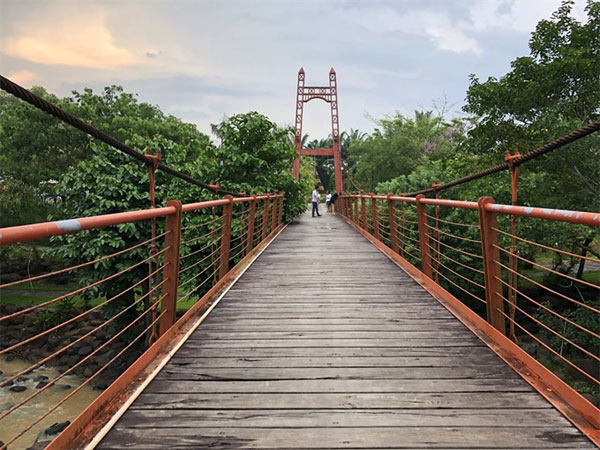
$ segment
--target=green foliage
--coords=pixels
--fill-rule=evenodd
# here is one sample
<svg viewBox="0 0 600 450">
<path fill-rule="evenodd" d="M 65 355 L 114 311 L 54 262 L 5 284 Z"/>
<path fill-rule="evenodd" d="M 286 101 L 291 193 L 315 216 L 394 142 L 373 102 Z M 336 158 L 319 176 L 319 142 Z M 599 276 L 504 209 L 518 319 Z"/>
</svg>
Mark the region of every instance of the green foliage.
<svg viewBox="0 0 600 450">
<path fill-rule="evenodd" d="M 130 147 L 155 149 L 161 151 L 163 163 L 179 169 L 198 179 L 211 181 L 218 180 L 225 189 L 251 193 L 284 192 L 286 196 L 286 215 L 290 217 L 305 210 L 306 181 L 298 182 L 291 176 L 291 166 L 295 153 L 287 138 L 288 130 L 279 128 L 265 117 L 257 113 L 235 115 L 213 128 L 221 141 L 219 147 L 214 147 L 207 137 L 196 131 L 192 134 L 187 124 L 182 124 L 180 134 L 171 128 L 172 123 L 165 123 L 165 135 L 170 135 L 175 141 L 163 136 L 160 129 L 153 138 L 135 135 L 126 142 Z M 92 143 L 89 147 L 92 157 L 80 162 L 62 176 L 55 190 L 63 199 L 63 208 L 67 217 L 80 217 L 149 208 L 149 201 L 147 169 L 127 156 L 104 145 Z M 112 299 L 102 310 L 107 316 L 111 316 L 127 307 L 148 290 L 148 283 L 134 284 L 148 275 L 148 264 L 139 264 L 149 256 L 149 244 L 78 270 L 79 282 L 82 286 L 98 282 L 118 272 L 126 271 L 119 276 L 86 291 L 81 296 L 88 301 L 101 297 Z M 133 246 L 151 238 L 149 220 L 56 237 L 52 253 L 72 262 L 91 261 Z M 213 196 L 206 191 L 158 171 L 156 175 L 156 204 L 163 207 L 169 199 L 178 199 L 185 204 L 209 199 Z M 191 227 L 211 220 L 211 210 L 186 215 L 185 227 Z M 147 298 L 126 312 L 119 324 L 127 323 L 136 318 L 140 309 L 147 309 L 149 302 Z M 212 237 L 208 236 L 195 242 L 182 245 L 182 253 L 191 252 L 205 247 Z M 157 233 L 164 231 L 164 221 L 160 218 L 157 222 Z M 197 235 L 186 231 L 181 239 L 185 242 Z M 235 230 L 242 226 L 236 218 L 232 225 Z M 211 261 L 207 260 L 205 264 L 197 267 L 199 272 Z M 210 249 L 198 255 L 200 260 Z M 195 272 L 187 272 L 191 278 Z M 220 216 L 220 209 L 215 213 Z"/>
<path fill-rule="evenodd" d="M 278 127 L 265 116 L 254 111 L 244 114 L 239 114 L 227 119 L 213 127 L 213 131 L 220 140 L 220 145 L 215 149 L 214 158 L 217 162 L 212 179 L 218 180 L 230 189 L 251 193 L 265 193 L 277 190 L 286 195 L 285 216 L 289 220 L 304 211 L 307 180 L 296 181 L 291 172 L 292 163 L 296 156 L 295 150 L 289 139 L 290 130 Z"/>
<path fill-rule="evenodd" d="M 497 161 L 505 150 L 529 151 L 566 133 L 600 118 L 600 2 L 589 0 L 586 8 L 588 19 L 586 23 L 580 23 L 571 16 L 573 1 L 565 1 L 549 20 L 540 20 L 529 41 L 530 55 L 518 58 L 511 63 L 512 70 L 498 79 L 491 77 L 483 83 L 473 74 L 464 110 L 477 118 L 476 125 L 470 132 L 467 148 L 472 153 L 493 155 Z M 600 137 L 595 135 L 556 151 L 523 167 L 522 174 L 544 172 L 543 184 L 538 184 L 539 205 L 572 209 L 598 210 L 600 206 Z M 535 189 L 526 193 L 532 201 L 536 200 Z"/>
<path fill-rule="evenodd" d="M 85 157 L 86 151 L 87 136 L 46 113 L 4 92 L 0 92 L 0 181 L 10 182 L 12 180 L 19 185 L 24 185 L 32 189 L 43 190 L 45 194 L 50 190 L 43 184 L 59 178 L 61 174 L 75 162 Z M 31 92 L 61 107 L 65 107 L 68 102 L 48 93 L 42 87 L 33 87 Z"/>
<path fill-rule="evenodd" d="M 39 332 L 43 332 L 68 320 L 76 316 L 79 312 L 74 302 L 71 298 L 67 298 L 56 303 L 53 308 L 43 310 L 39 312 L 35 319 L 34 325 Z"/>
<path fill-rule="evenodd" d="M 418 146 L 411 152 L 413 161 L 404 163 L 405 171 L 395 169 L 399 176 L 376 186 L 378 192 L 410 192 L 428 188 L 435 181 L 447 182 L 502 162 L 504 150 L 526 152 L 584 125 L 600 116 L 600 12 L 600 2 L 587 2 L 588 21 L 582 24 L 571 17 L 572 2 L 566 1 L 550 19 L 540 21 L 530 39 L 531 55 L 513 60 L 511 71 L 499 79 L 491 78 L 484 82 L 472 75 L 464 110 L 474 115 L 466 137 L 460 136 L 444 151 L 423 155 L 418 153 Z M 593 211 L 600 210 L 600 134 L 596 134 L 519 167 L 518 203 L 522 205 Z M 531 240 L 580 254 L 582 245 L 597 238 L 597 231 L 591 228 L 556 222 L 521 218 L 517 234 Z M 503 172 L 443 191 L 442 197 L 475 201 L 482 196 L 491 196 L 499 203 L 509 204 L 511 200 L 510 173 Z M 519 244 L 521 255 L 529 259 L 535 257 L 535 249 Z M 566 260 L 557 261 L 557 268 L 565 272 L 573 262 Z M 507 217 L 499 217 L 501 228 L 507 229 Z M 383 160 L 372 165 L 372 173 L 377 173 L 375 169 L 383 164 Z M 377 160 L 365 153 L 364 159 Z"/>
<path fill-rule="evenodd" d="M 59 210 L 57 204 L 61 200 L 53 196 L 47 190 L 53 184 L 41 184 L 37 186 L 25 183 L 21 180 L 10 178 L 6 178 L 4 183 L 0 182 L 0 227 L 6 227 L 38 222 L 42 220 L 50 214 L 57 215 Z"/>
<path fill-rule="evenodd" d="M 586 8 L 588 20 L 582 24 L 571 16 L 573 1 L 564 1 L 550 19 L 540 21 L 529 42 L 530 56 L 517 58 L 511 65 L 512 70 L 499 79 L 491 78 L 484 82 L 472 75 L 464 110 L 476 116 L 476 124 L 470 131 L 464 147 L 465 152 L 480 155 L 483 160 L 492 157 L 497 163 L 505 149 L 526 152 L 599 118 L 600 110 L 600 2 L 589 0 Z M 518 204 L 577 210 L 599 211 L 600 204 L 600 135 L 596 134 L 562 148 L 520 167 Z M 580 253 L 580 244 L 593 240 L 597 233 L 593 229 L 554 222 L 525 219 L 520 221 L 518 234 L 535 241 Z M 452 192 L 453 196 L 469 193 L 493 196 L 499 202 L 508 203 L 510 188 L 507 174 L 497 174 Z"/>
<path fill-rule="evenodd" d="M 103 144 L 91 144 L 90 149 L 93 156 L 89 159 L 80 162 L 62 177 L 56 188 L 57 192 L 64 198 L 63 207 L 68 217 L 82 217 L 149 208 L 149 201 L 147 169 L 126 155 L 108 148 Z M 103 310 L 109 317 L 130 304 L 136 295 L 146 288 L 147 283 L 127 291 L 133 284 L 148 275 L 148 265 L 138 263 L 148 257 L 150 246 L 146 245 L 132 250 L 126 253 L 78 270 L 78 281 L 82 286 L 97 282 L 121 271 L 128 270 L 125 274 L 84 292 L 81 296 L 88 302 L 94 298 L 119 296 L 112 302 Z M 63 259 L 75 263 L 94 260 L 135 245 L 151 238 L 149 220 L 87 231 L 55 238 L 50 253 Z M 202 177 L 207 165 L 199 163 L 210 158 L 213 150 L 208 139 L 193 139 L 198 142 L 205 141 L 205 148 L 193 148 L 184 141 L 179 145 L 163 137 L 151 139 L 136 136 L 126 144 L 136 148 L 161 148 L 162 160 L 173 167 L 182 167 L 193 176 Z M 208 194 L 196 187 L 158 171 L 156 175 L 156 205 L 163 205 L 170 199 L 180 199 L 183 203 L 209 199 Z M 136 308 L 131 308 L 125 316 L 128 321 L 136 317 Z M 158 226 L 159 234 L 164 224 L 159 220 Z"/>
<path fill-rule="evenodd" d="M 430 161 L 449 156 L 462 139 L 465 125 L 457 120 L 447 124 L 441 117 L 435 117 L 431 111 L 425 112 L 415 111 L 415 118 L 408 118 L 399 114 L 378 121 L 379 126 L 370 137 L 355 142 L 348 148 L 350 168 L 353 178 L 361 187 L 368 191 L 374 190 L 378 183 L 386 182 L 395 178 L 411 174 L 418 166 Z"/>
<path fill-rule="evenodd" d="M 319 183 L 323 186 L 323 189 L 328 190 L 334 189 L 334 163 L 332 157 L 305 157 L 305 160 L 312 161 L 311 166 L 311 172 L 316 181 L 313 185 Z M 306 144 L 306 148 L 332 148 L 332 142 L 331 135 L 326 138 L 317 140 L 317 139 L 311 141 Z M 309 136 L 305 135 L 305 139 Z"/>
<path fill-rule="evenodd" d="M 535 317 L 548 327 L 583 348 L 596 355 L 600 354 L 600 342 L 592 335 L 549 313 L 542 308 L 538 308 Z M 560 312 L 565 318 L 597 334 L 600 333 L 600 323 L 595 315 L 587 308 L 580 306 L 573 308 L 566 308 Z M 573 346 L 567 343 L 555 334 L 540 326 L 540 337 L 551 347 L 557 352 L 562 355 L 586 356 Z M 600 309 L 600 301 L 597 300 L 586 303 L 590 308 Z M 556 310 L 556 308 L 548 302 L 542 304 L 549 309 Z"/>
<path fill-rule="evenodd" d="M 58 180 L 80 162 L 89 160 L 94 154 L 93 150 L 99 144 L 82 132 L 7 94 L 0 94 L 0 184 L 4 183 L 7 187 L 5 191 L 0 191 L 1 226 L 46 221 L 48 213 L 57 218 L 62 212 L 55 204 L 62 194 L 54 189 Z M 154 149 L 153 139 L 158 138 L 188 146 L 189 150 L 179 159 L 173 161 L 174 166 L 181 170 L 196 163 L 210 145 L 209 137 L 199 132 L 194 125 L 185 123 L 172 116 L 167 116 L 156 106 L 138 102 L 133 94 L 125 93 L 121 86 L 109 86 L 99 95 L 86 88 L 82 93 L 74 91 L 72 96 L 60 99 L 37 87 L 32 88 L 33 92 L 122 141 L 128 141 L 140 151 L 147 147 Z M 136 142 L 136 138 L 145 138 L 146 142 Z M 107 152 L 113 153 L 117 150 L 105 148 Z M 166 153 L 168 146 L 164 149 L 157 149 Z M 112 189 L 118 189 L 118 185 L 112 185 Z M 202 166 L 208 163 L 206 158 Z"/>
<path fill-rule="evenodd" d="M 318 180 L 325 190 L 335 192 L 335 174 L 334 161 L 332 157 L 311 157 L 314 162 L 314 171 L 318 176 Z M 368 137 L 367 133 L 362 132 L 356 129 L 351 129 L 350 132 L 343 131 L 340 135 L 340 148 L 343 166 L 342 167 L 345 172 L 348 167 L 349 147 L 363 141 Z M 330 148 L 333 146 L 331 135 L 326 138 L 317 140 L 316 139 L 306 143 L 305 148 Z M 308 140 L 308 135 L 303 136 L 303 148 L 304 142 Z"/>
</svg>

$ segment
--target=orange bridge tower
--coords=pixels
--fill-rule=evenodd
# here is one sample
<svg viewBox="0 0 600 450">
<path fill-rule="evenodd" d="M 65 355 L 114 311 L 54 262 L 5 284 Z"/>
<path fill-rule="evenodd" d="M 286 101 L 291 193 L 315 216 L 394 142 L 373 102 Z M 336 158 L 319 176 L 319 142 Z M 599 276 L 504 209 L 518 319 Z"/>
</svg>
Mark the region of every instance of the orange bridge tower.
<svg viewBox="0 0 600 450">
<path fill-rule="evenodd" d="M 339 194 L 343 192 L 341 164 L 342 165 L 341 157 L 339 124 L 338 107 L 338 93 L 336 75 L 335 71 L 332 67 L 329 73 L 329 86 L 309 86 L 305 85 L 305 71 L 301 67 L 298 74 L 296 101 L 295 126 L 295 145 L 298 155 L 293 164 L 293 172 L 296 179 L 299 179 L 299 172 L 300 164 L 299 155 L 310 156 L 333 156 L 335 173 L 336 190 Z M 331 111 L 332 141 L 333 145 L 332 148 L 322 148 L 314 149 L 302 148 L 302 127 L 304 103 L 314 99 L 320 99 L 330 104 Z"/>
</svg>

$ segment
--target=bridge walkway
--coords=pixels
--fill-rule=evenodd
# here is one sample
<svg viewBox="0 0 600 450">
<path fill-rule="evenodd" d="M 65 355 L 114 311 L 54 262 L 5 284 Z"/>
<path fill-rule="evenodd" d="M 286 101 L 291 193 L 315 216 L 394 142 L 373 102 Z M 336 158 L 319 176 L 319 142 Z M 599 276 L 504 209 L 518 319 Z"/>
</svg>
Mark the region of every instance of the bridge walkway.
<svg viewBox="0 0 600 450">
<path fill-rule="evenodd" d="M 325 215 L 314 219 L 308 213 L 288 226 L 229 291 L 218 306 L 136 400 L 101 442 L 98 448 L 332 448 L 595 448 L 585 437 L 485 345 L 405 273 L 339 217 Z"/>
</svg>

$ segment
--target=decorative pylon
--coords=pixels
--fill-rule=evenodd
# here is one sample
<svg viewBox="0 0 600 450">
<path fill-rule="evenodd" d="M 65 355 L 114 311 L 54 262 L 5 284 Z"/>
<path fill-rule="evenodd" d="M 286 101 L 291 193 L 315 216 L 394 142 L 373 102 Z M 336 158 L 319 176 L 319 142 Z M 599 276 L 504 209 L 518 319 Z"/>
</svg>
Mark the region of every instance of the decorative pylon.
<svg viewBox="0 0 600 450">
<path fill-rule="evenodd" d="M 338 95 L 336 73 L 332 67 L 329 73 L 329 86 L 305 86 L 305 71 L 301 67 L 298 74 L 296 101 L 295 126 L 295 147 L 298 155 L 293 164 L 293 173 L 295 178 L 299 179 L 300 160 L 299 156 L 333 156 L 334 160 L 334 164 L 336 185 L 336 191 L 339 193 L 343 192 L 342 175 L 341 168 L 342 166 L 341 157 L 338 106 Z M 312 149 L 302 148 L 302 127 L 304 103 L 314 99 L 320 99 L 330 104 L 331 112 L 332 138 L 332 148 L 324 148 Z"/>
</svg>

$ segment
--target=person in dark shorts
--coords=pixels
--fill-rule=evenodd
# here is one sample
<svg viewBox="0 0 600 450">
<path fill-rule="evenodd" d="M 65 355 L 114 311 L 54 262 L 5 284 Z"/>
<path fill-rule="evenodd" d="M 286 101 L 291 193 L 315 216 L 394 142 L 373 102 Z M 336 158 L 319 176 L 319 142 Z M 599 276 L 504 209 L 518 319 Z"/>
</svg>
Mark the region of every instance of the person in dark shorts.
<svg viewBox="0 0 600 450">
<path fill-rule="evenodd" d="M 334 193 L 331 197 L 329 204 L 330 204 L 331 211 L 334 212 L 335 210 L 335 204 L 339 196 L 338 193 Z"/>
<path fill-rule="evenodd" d="M 315 185 L 315 188 L 312 193 L 312 217 L 321 216 L 319 212 L 318 207 L 320 196 L 318 189 L 319 185 Z"/>
</svg>

